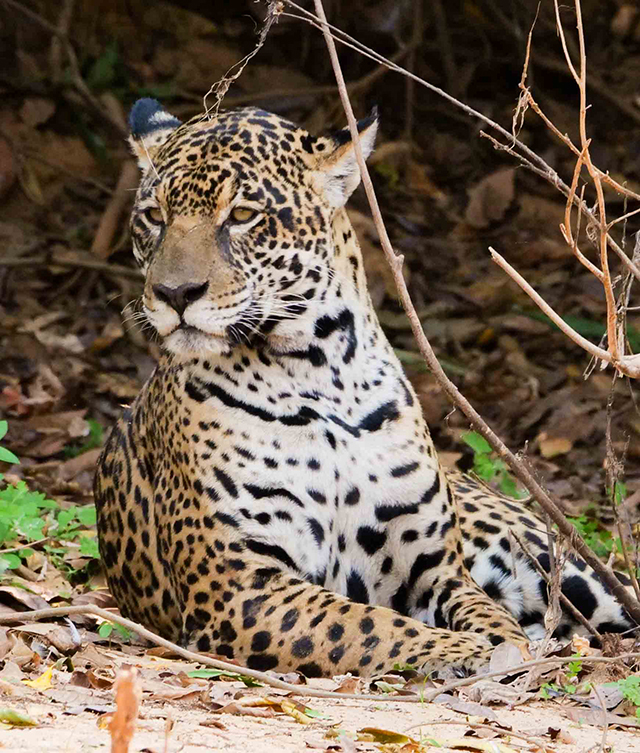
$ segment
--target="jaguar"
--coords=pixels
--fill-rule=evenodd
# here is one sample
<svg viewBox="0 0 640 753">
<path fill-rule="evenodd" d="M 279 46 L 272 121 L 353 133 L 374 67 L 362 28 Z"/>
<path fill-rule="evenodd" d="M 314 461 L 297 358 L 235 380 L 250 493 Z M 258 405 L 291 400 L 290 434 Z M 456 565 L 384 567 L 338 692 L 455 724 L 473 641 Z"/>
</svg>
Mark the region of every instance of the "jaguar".
<svg viewBox="0 0 640 753">
<path fill-rule="evenodd" d="M 279 116 L 252 107 L 201 115 L 183 124 L 153 99 L 137 101 L 130 114 L 130 142 L 142 172 L 131 221 L 134 254 L 145 276 L 142 304 L 144 316 L 159 338 L 162 353 L 154 373 L 114 427 L 99 461 L 95 484 L 100 549 L 110 588 L 123 614 L 182 645 L 238 661 L 255 670 L 296 670 L 308 676 L 373 675 L 402 663 L 426 671 L 475 672 L 485 667 L 496 644 L 512 642 L 526 655 L 528 640 L 543 635 L 548 586 L 531 562 L 530 555 L 549 573 L 546 526 L 525 504 L 501 496 L 472 477 L 442 468 L 414 391 L 381 328 L 368 293 L 361 251 L 344 206 L 361 178 L 349 129 L 316 136 Z M 600 632 L 626 632 L 633 622 L 583 560 L 569 556 L 562 570 L 562 592 Z M 364 156 L 372 152 L 379 122 L 375 111 L 357 124 Z M 562 638 L 583 628 L 566 612 L 555 632 Z"/>
</svg>

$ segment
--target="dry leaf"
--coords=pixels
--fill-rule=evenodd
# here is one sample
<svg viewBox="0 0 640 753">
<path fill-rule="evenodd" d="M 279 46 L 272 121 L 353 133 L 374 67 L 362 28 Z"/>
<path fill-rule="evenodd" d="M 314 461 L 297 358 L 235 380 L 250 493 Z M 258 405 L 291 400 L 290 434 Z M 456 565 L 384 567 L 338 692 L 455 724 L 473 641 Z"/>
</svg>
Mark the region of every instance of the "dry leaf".
<svg viewBox="0 0 640 753">
<path fill-rule="evenodd" d="M 548 437 L 546 432 L 541 432 L 538 436 L 537 440 L 541 455 L 545 458 L 549 459 L 567 453 L 572 449 L 573 445 L 572 441 L 570 439 L 563 437 Z"/>
<path fill-rule="evenodd" d="M 360 684 L 360 678 L 351 676 L 345 677 L 337 688 L 335 688 L 334 692 L 349 694 L 353 694 L 358 692 L 358 688 Z"/>
<path fill-rule="evenodd" d="M 26 636 L 38 636 L 45 639 L 45 642 L 51 645 L 59 652 L 63 654 L 67 654 L 77 650 L 80 646 L 81 642 L 76 631 L 56 623 L 37 623 L 11 629 Z"/>
<path fill-rule="evenodd" d="M 436 697 L 432 702 L 444 705 L 453 710 L 466 715 L 481 717 L 486 720 L 497 721 L 498 718 L 494 711 L 488 706 L 471 701 L 466 701 L 459 697 L 447 693 L 443 693 Z"/>
<path fill-rule="evenodd" d="M 312 720 L 305 712 L 307 707 L 291 698 L 285 698 L 280 701 L 281 710 L 286 714 L 294 718 L 298 723 L 305 724 L 309 724 Z"/>
<path fill-rule="evenodd" d="M 52 100 L 41 97 L 27 97 L 24 101 L 19 113 L 22 120 L 25 124 L 33 128 L 42 125 L 52 117 L 55 112 L 56 106 Z"/>
<path fill-rule="evenodd" d="M 616 725 L 624 727 L 640 728 L 640 723 L 632 718 L 619 716 L 609 711 L 604 712 L 600 709 L 574 708 L 563 708 L 563 712 L 569 719 L 580 724 L 591 724 L 595 726 L 601 726 L 605 721 L 609 725 Z"/>
<path fill-rule="evenodd" d="M 419 745 L 416 740 L 402 733 L 373 727 L 366 727 L 358 730 L 358 740 L 366 742 L 371 741 L 381 744 L 386 745 L 392 744 L 397 745 L 404 745 L 408 744 Z"/>
<path fill-rule="evenodd" d="M 9 609 L 4 609 L 0 605 L 0 614 L 5 613 L 5 614 L 14 613 L 17 611 L 23 611 L 16 608 L 19 604 L 25 607 L 29 610 L 45 609 L 49 607 L 49 603 L 39 596 L 28 592 L 21 588 L 8 586 L 4 586 L 0 588 L 0 604 L 6 605 Z"/>
<path fill-rule="evenodd" d="M 507 168 L 498 170 L 482 179 L 472 188 L 468 191 L 470 199 L 464 217 L 467 224 L 475 228 L 485 228 L 494 222 L 502 220 L 513 201 L 515 196 L 515 168 Z"/>
<path fill-rule="evenodd" d="M 28 686 L 40 691 L 48 690 L 52 685 L 53 664 L 35 680 L 22 680 L 23 683 Z"/>
<path fill-rule="evenodd" d="M 4 708 L 0 708 L 0 722 L 10 727 L 28 727 L 37 726 L 38 723 L 28 715 L 17 711 L 13 709 Z"/>
<path fill-rule="evenodd" d="M 266 718 L 270 718 L 275 717 L 276 713 L 274 709 L 270 707 L 266 707 L 268 708 L 243 705 L 236 701 L 234 701 L 216 710 L 216 713 L 221 714 L 229 714 L 243 716 L 248 716 Z"/>
</svg>

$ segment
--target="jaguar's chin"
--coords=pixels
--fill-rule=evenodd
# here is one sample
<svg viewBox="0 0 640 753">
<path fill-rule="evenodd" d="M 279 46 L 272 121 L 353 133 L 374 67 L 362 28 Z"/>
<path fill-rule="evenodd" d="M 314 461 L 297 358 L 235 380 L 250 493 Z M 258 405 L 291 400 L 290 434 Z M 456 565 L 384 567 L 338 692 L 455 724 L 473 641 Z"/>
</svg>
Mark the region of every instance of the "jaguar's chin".
<svg viewBox="0 0 640 753">
<path fill-rule="evenodd" d="M 185 361 L 196 357 L 220 355 L 231 351 L 236 343 L 230 341 L 225 332 L 218 334 L 207 333 L 197 328 L 190 326 L 181 326 L 173 331 L 170 335 L 164 337 L 162 343 L 164 348 L 176 359 Z"/>
</svg>

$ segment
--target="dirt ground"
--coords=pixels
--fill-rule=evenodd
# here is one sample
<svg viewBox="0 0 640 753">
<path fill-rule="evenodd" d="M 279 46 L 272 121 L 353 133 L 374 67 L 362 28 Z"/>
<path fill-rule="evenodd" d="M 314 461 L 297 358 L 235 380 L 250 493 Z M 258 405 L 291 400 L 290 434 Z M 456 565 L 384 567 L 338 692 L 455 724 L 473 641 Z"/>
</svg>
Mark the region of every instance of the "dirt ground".
<svg viewBox="0 0 640 753">
<path fill-rule="evenodd" d="M 490 753 L 512 753 L 519 750 L 555 753 L 586 753 L 604 742 L 607 750 L 624 753 L 640 750 L 640 728 L 610 728 L 603 737 L 603 727 L 571 718 L 563 706 L 539 701 L 512 708 L 493 705 L 490 710 L 491 719 L 456 712 L 439 704 L 431 704 L 341 700 L 310 699 L 305 703 L 319 715 L 303 724 L 284 713 L 265 718 L 214 713 L 206 709 L 206 702 L 164 701 L 150 700 L 143 703 L 131 750 L 139 751 L 195 753 L 204 750 L 244 751 L 254 749 L 263 753 L 296 753 L 308 749 L 347 751 L 427 751 L 484 750 Z M 32 729 L 0 730 L 0 746 L 9 751 L 72 751 L 76 753 L 110 748 L 111 740 L 100 712 L 111 703 L 110 693 L 95 691 L 94 710 L 78 712 L 71 697 L 64 702 L 46 700 L 46 695 L 23 705 L 24 710 L 40 723 Z M 242 685 L 219 682 L 212 694 L 231 696 Z M 411 740 L 399 738 L 397 742 L 374 743 L 376 735 L 380 741 L 383 731 L 408 736 Z M 313 687 L 336 687 L 331 681 L 315 680 Z"/>
<path fill-rule="evenodd" d="M 148 2 L 141 0 L 0 0 L 0 326 L 0 420 L 9 423 L 1 444 L 21 459 L 0 467 L 0 616 L 38 608 L 92 603 L 113 609 L 100 568 L 92 510 L 92 477 L 101 445 L 122 407 L 133 399 L 153 368 L 159 347 L 137 319 L 142 280 L 132 259 L 127 223 L 137 176 L 126 146 L 126 113 L 137 97 L 155 96 L 183 120 L 202 111 L 204 93 L 254 48 L 267 6 L 247 0 L 232 3 Z M 607 477 L 607 427 L 624 486 L 625 507 L 634 514 L 640 506 L 640 421 L 636 386 L 590 367 L 587 355 L 558 332 L 489 258 L 490 244 L 506 257 L 571 325 L 596 344 L 603 338 L 606 307 L 601 287 L 561 238 L 565 198 L 480 136 L 479 124 L 435 95 L 343 46 L 341 59 L 358 116 L 379 105 L 382 133 L 370 166 L 394 248 L 405 256 L 406 278 L 423 326 L 447 373 L 512 449 L 525 452 L 531 466 L 604 556 L 617 558 Z M 73 622 L 0 628 L 0 749 L 78 751 L 110 746 L 104 715 L 113 711 L 115 669 L 125 662 L 140 667 L 143 704 L 132 750 L 304 750 L 427 750 L 432 740 L 456 750 L 584 752 L 602 743 L 619 753 L 640 749 L 634 706 L 612 699 L 605 741 L 602 714 L 586 689 L 564 690 L 574 679 L 558 673 L 539 678 L 534 697 L 514 708 L 480 696 L 481 708 L 454 711 L 445 705 L 310 699 L 304 724 L 274 705 L 221 713 L 239 691 L 255 696 L 240 683 L 189 678 L 195 667 L 151 659 L 102 622 L 80 617 Z M 325 2 L 330 21 L 511 129 L 528 33 L 536 13 L 537 0 L 414 3 L 395 0 Z M 589 133 L 597 166 L 640 193 L 640 10 L 624 0 L 583 0 L 589 69 Z M 312 26 L 284 14 L 224 99 L 224 107 L 252 104 L 277 112 L 316 132 L 345 125 L 322 36 Z M 402 311 L 361 191 L 355 194 L 349 210 L 363 247 L 371 293 L 382 322 L 417 391 L 444 462 L 468 470 L 474 455 L 461 436 L 470 428 L 424 367 Z M 528 82 L 557 129 L 577 140 L 578 97 L 557 39 L 552 2 L 544 1 L 535 25 Z M 530 110 L 519 136 L 570 183 L 576 158 Z M 629 253 L 640 223 L 634 214 L 613 231 Z M 633 352 L 640 352 L 640 313 L 629 309 L 626 334 Z M 608 219 L 636 209 L 611 190 L 606 192 Z M 411 738 L 355 739 L 363 727 L 410 733 Z M 632 672 L 630 663 L 597 680 L 601 687 Z M 598 260 L 583 222 L 579 239 L 589 259 Z M 6 711 L 25 713 L 36 726 L 23 728 Z M 13 525 L 26 500 L 38 510 Z M 562 5 L 567 28 L 573 28 L 573 10 Z M 543 702 L 538 689 L 543 682 L 554 684 Z M 634 649 L 633 637 L 611 652 Z"/>
</svg>

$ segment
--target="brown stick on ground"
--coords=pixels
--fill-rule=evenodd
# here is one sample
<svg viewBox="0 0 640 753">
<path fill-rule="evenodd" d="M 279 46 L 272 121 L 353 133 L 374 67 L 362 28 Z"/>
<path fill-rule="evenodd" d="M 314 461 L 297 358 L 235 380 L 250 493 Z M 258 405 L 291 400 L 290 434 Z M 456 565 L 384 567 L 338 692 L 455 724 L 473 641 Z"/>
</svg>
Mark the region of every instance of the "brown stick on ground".
<svg viewBox="0 0 640 753">
<path fill-rule="evenodd" d="M 133 195 L 133 190 L 137 187 L 139 174 L 137 166 L 133 160 L 125 160 L 117 184 L 100 220 L 91 248 L 92 254 L 103 259 L 108 258 L 112 250 L 113 238 L 118 228 L 122 215 Z"/>
<path fill-rule="evenodd" d="M 497 453 L 507 464 L 557 526 L 569 543 L 596 572 L 607 585 L 632 618 L 640 625 L 640 602 L 628 593 L 611 568 L 602 563 L 584 541 L 575 528 L 566 518 L 558 506 L 536 480 L 529 469 L 512 453 L 449 379 L 440 365 L 424 332 L 419 318 L 411 300 L 402 272 L 403 257 L 395 254 L 385 227 L 372 183 L 361 149 L 356 120 L 350 103 L 333 38 L 329 29 L 321 0 L 314 0 L 317 16 L 321 19 L 322 29 L 331 59 L 340 95 L 347 118 L 364 187 L 384 252 L 392 271 L 401 302 L 409 320 L 415 338 L 421 353 L 438 382 L 452 401 L 467 417 L 472 425 L 491 445 Z"/>
</svg>

